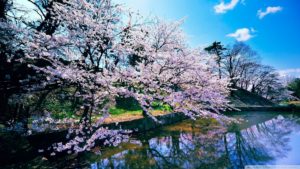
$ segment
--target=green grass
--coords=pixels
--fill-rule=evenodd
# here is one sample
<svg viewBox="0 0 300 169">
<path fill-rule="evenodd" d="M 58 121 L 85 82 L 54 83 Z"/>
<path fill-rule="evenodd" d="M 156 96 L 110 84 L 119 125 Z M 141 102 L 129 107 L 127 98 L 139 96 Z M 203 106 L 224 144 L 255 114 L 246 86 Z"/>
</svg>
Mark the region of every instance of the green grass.
<svg viewBox="0 0 300 169">
<path fill-rule="evenodd" d="M 279 104 L 286 106 L 293 106 L 300 107 L 300 101 L 284 101 L 286 102 L 282 102 Z"/>
<path fill-rule="evenodd" d="M 69 101 L 64 100 L 60 100 L 54 97 L 47 99 L 45 103 L 44 104 L 44 108 L 51 113 L 52 118 L 57 119 L 71 118 L 80 119 L 80 115 L 76 115 L 74 108 L 72 108 L 72 103 Z M 116 106 L 109 109 L 109 113 L 113 116 L 128 115 L 140 115 L 142 114 L 142 110 L 140 106 L 135 104 L 137 103 L 131 100 L 133 99 L 129 99 L 127 103 L 127 99 L 122 99 L 121 101 L 119 100 Z M 155 111 L 171 112 L 173 110 L 172 109 L 169 105 L 161 103 L 162 102 L 153 102 L 152 107 Z M 99 116 L 95 115 L 94 116 L 93 118 L 97 118 Z"/>
<path fill-rule="evenodd" d="M 282 101 L 281 104 L 290 105 L 291 104 L 300 105 L 300 101 Z"/>
<path fill-rule="evenodd" d="M 154 102 L 153 101 L 152 106 L 154 110 L 159 110 L 169 112 L 173 111 L 172 110 L 171 106 L 170 106 L 166 104 L 164 104 L 160 102 Z"/>
<path fill-rule="evenodd" d="M 116 116 L 124 114 L 142 114 L 142 110 L 141 109 L 139 110 L 127 110 L 114 107 L 112 108 L 110 108 L 109 111 L 112 116 Z"/>
<path fill-rule="evenodd" d="M 124 108 L 113 107 L 109 109 L 110 114 L 114 116 L 125 114 L 142 114 L 142 110 L 141 108 L 133 110 L 129 108 L 128 109 Z M 172 110 L 172 109 L 169 105 L 163 104 L 159 102 L 153 102 L 152 106 L 154 110 L 158 110 L 167 112 L 171 112 Z"/>
</svg>

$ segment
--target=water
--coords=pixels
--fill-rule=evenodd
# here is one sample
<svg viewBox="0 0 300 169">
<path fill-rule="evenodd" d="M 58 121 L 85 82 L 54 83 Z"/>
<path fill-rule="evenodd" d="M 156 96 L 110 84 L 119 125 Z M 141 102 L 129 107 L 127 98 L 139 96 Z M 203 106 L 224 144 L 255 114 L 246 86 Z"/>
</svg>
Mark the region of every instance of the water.
<svg viewBox="0 0 300 169">
<path fill-rule="evenodd" d="M 237 114 L 231 116 L 245 120 L 237 125 L 232 125 L 226 128 L 221 126 L 214 120 L 203 119 L 195 121 L 189 120 L 145 133 L 133 137 L 129 143 L 124 143 L 117 147 L 112 147 L 101 150 L 101 154 L 87 153 L 83 154 L 78 157 L 59 157 L 49 160 L 42 160 L 42 157 L 38 157 L 30 161 L 17 165 L 20 167 L 35 168 L 90 168 L 94 169 L 109 168 L 189 168 L 187 169 L 200 168 L 214 169 L 223 168 L 244 168 L 245 165 L 260 165 L 264 164 L 275 165 L 300 165 L 300 117 L 294 114 L 262 112 L 245 112 Z"/>
</svg>

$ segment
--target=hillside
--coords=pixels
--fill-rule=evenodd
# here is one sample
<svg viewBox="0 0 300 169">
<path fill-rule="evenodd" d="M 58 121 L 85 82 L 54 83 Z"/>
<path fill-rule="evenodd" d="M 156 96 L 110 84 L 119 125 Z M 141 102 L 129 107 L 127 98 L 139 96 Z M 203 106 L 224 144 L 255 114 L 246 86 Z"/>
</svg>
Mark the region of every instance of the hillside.
<svg viewBox="0 0 300 169">
<path fill-rule="evenodd" d="M 237 89 L 233 91 L 232 91 L 230 99 L 231 103 L 232 104 L 236 107 L 264 107 L 275 106 L 275 104 L 269 100 L 262 97 L 256 94 L 255 94 L 243 89 Z"/>
</svg>

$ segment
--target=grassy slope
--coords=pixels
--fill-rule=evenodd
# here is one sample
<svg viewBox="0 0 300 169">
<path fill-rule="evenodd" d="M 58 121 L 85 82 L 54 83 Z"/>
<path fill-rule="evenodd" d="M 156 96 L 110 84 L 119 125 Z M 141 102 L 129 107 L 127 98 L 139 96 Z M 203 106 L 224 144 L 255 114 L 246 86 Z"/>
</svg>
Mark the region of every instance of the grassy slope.
<svg viewBox="0 0 300 169">
<path fill-rule="evenodd" d="M 242 89 L 239 89 L 232 91 L 230 99 L 231 103 L 236 107 L 264 107 L 275 106 L 275 104 L 269 100 L 266 99 L 258 95 Z"/>
</svg>

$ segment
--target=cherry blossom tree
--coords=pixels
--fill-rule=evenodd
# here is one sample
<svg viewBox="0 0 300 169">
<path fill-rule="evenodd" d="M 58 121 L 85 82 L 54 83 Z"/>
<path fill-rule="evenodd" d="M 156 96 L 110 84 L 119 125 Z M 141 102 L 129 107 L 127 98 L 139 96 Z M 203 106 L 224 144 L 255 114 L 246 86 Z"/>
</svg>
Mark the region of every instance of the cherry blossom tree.
<svg viewBox="0 0 300 169">
<path fill-rule="evenodd" d="M 228 80 L 224 78 L 219 79 L 217 75 L 211 71 L 211 66 L 199 49 L 192 49 L 188 47 L 184 34 L 180 27 L 183 21 L 165 22 L 159 19 L 153 19 L 150 23 L 145 23 L 136 15 L 129 11 L 125 10 L 119 5 L 114 4 L 109 0 L 76 0 L 72 1 L 65 0 L 61 1 L 51 1 L 51 9 L 47 24 L 56 25 L 51 34 L 38 29 L 26 29 L 22 27 L 16 28 L 12 23 L 1 26 L 19 32 L 15 40 L 20 44 L 19 48 L 23 51 L 24 55 L 19 61 L 25 63 L 40 75 L 38 79 L 30 76 L 27 80 L 36 82 L 23 87 L 29 92 L 37 92 L 54 86 L 64 88 L 71 87 L 75 88 L 75 93 L 69 93 L 67 97 L 75 97 L 81 100 L 77 112 L 80 112 L 82 117 L 79 124 L 75 124 L 69 129 L 68 142 L 64 143 L 58 143 L 53 146 L 54 150 L 58 152 L 67 151 L 71 154 L 89 150 L 99 141 L 106 145 L 115 145 L 127 140 L 129 131 L 123 130 L 113 130 L 102 127 L 103 120 L 109 116 L 109 108 L 115 104 L 115 98 L 119 96 L 132 97 L 138 101 L 142 108 L 145 116 L 159 122 L 151 113 L 151 105 L 155 100 L 171 106 L 174 112 L 180 112 L 194 119 L 199 116 L 220 118 L 219 110 L 223 110 L 228 107 L 227 97 L 229 90 Z M 91 117 L 96 114 L 102 117 L 93 122 Z M 39 64 L 42 60 L 44 64 Z"/>
<path fill-rule="evenodd" d="M 226 97 L 228 90 L 226 80 L 219 80 L 217 76 L 210 71 L 210 66 L 205 59 L 205 57 L 200 54 L 198 49 L 190 49 L 186 46 L 184 35 L 180 28 L 182 21 L 168 23 L 158 20 L 153 24 L 146 27 L 147 40 L 140 40 L 137 42 L 143 42 L 143 51 L 139 51 L 138 55 L 142 58 L 142 62 L 135 67 L 133 71 L 132 67 L 122 76 L 122 80 L 133 87 L 131 96 L 135 97 L 140 103 L 145 113 L 149 115 L 148 108 L 151 108 L 151 103 L 155 100 L 159 100 L 170 105 L 175 112 L 182 112 L 191 117 L 208 114 L 207 110 L 211 110 L 216 111 L 216 109 L 225 108 L 227 104 L 225 97 Z"/>
</svg>

